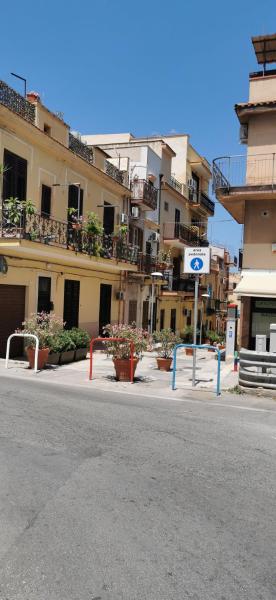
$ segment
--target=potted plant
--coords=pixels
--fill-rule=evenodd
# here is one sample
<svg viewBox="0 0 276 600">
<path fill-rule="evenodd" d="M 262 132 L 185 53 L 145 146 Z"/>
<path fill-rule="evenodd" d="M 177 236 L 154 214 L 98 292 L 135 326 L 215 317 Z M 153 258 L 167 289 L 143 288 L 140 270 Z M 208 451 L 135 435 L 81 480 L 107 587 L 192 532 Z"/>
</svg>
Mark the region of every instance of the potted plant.
<svg viewBox="0 0 276 600">
<path fill-rule="evenodd" d="M 7 226 L 11 228 L 14 227 L 18 229 L 18 235 L 19 235 L 24 226 L 24 221 L 25 217 L 34 215 L 36 211 L 35 206 L 31 200 L 22 201 L 15 197 L 10 197 L 4 201 L 4 212 Z"/>
<path fill-rule="evenodd" d="M 87 215 L 84 226 L 84 231 L 87 235 L 87 239 L 85 242 L 85 248 L 90 255 L 100 257 L 103 249 L 102 241 L 102 237 L 104 232 L 102 224 L 97 214 L 93 212 L 89 212 Z"/>
<path fill-rule="evenodd" d="M 27 320 L 22 323 L 23 328 L 21 330 L 17 330 L 18 333 L 31 334 L 36 335 L 39 341 L 38 362 L 38 369 L 43 369 L 48 360 L 48 357 L 53 339 L 57 332 L 61 330 L 63 326 L 62 320 L 54 314 L 50 314 L 43 312 L 38 313 L 33 313 Z M 35 358 L 35 350 L 36 342 L 34 338 L 29 338 L 27 347 L 26 348 L 30 368 L 34 368 Z"/>
<path fill-rule="evenodd" d="M 82 216 L 78 216 L 78 211 L 76 208 L 70 207 L 67 210 L 68 214 L 70 218 L 70 223 L 72 228 L 77 230 L 81 230 L 82 226 L 83 218 Z"/>
<path fill-rule="evenodd" d="M 193 343 L 193 328 L 191 325 L 187 325 L 184 330 L 182 334 L 181 333 L 181 338 L 182 338 L 184 343 L 191 344 Z M 185 348 L 185 351 L 186 355 L 193 356 L 193 348 Z"/>
<path fill-rule="evenodd" d="M 90 337 L 87 331 L 84 330 L 79 328 L 74 328 L 69 331 L 71 338 L 75 344 L 76 349 L 75 350 L 74 360 L 76 361 L 85 359 L 86 358 L 89 347 L 90 341 Z"/>
<path fill-rule="evenodd" d="M 60 357 L 61 353 L 60 349 L 59 334 L 54 335 L 51 340 L 49 345 L 50 347 L 50 351 L 47 360 L 47 364 L 52 365 L 58 365 L 60 361 Z"/>
<path fill-rule="evenodd" d="M 218 344 L 221 338 L 220 337 L 215 331 L 210 330 L 210 331 L 207 332 L 207 337 L 209 338 L 211 345 L 216 346 L 214 345 Z M 210 352 L 214 351 L 212 349 L 208 349 L 209 353 Z"/>
<path fill-rule="evenodd" d="M 109 324 L 103 330 L 104 334 L 108 336 L 106 344 L 108 355 L 112 356 L 116 374 L 117 381 L 130 381 L 131 362 L 130 357 L 131 350 L 128 341 L 132 341 L 134 345 L 134 357 L 133 361 L 134 365 L 134 374 L 139 360 L 142 356 L 143 351 L 147 349 L 148 332 L 142 329 L 129 325 L 124 324 L 118 325 L 113 325 Z M 108 342 L 108 337 L 126 338 L 127 342 Z"/>
<path fill-rule="evenodd" d="M 64 330 L 58 334 L 56 342 L 56 348 L 60 353 L 60 364 L 67 364 L 74 361 L 74 358 L 76 346 L 68 330 Z"/>
<path fill-rule="evenodd" d="M 171 329 L 164 329 L 160 331 L 155 331 L 153 334 L 153 341 L 161 345 L 156 349 L 158 355 L 157 360 L 158 370 L 170 371 L 172 360 L 172 355 L 175 345 L 181 343 L 181 338 L 174 333 Z"/>
</svg>

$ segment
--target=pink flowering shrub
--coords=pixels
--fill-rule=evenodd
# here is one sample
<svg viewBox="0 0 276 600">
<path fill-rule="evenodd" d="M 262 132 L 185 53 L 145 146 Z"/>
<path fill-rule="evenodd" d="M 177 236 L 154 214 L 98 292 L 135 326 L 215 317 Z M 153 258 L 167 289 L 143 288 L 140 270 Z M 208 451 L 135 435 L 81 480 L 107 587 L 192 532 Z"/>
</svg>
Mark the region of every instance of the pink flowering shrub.
<svg viewBox="0 0 276 600">
<path fill-rule="evenodd" d="M 108 337 L 124 338 L 133 342 L 134 344 L 134 358 L 141 358 L 144 351 L 147 350 L 149 343 L 149 335 L 147 331 L 136 327 L 134 322 L 132 325 L 123 324 L 115 325 L 110 324 L 105 326 L 103 330 L 104 334 L 108 336 L 105 345 L 108 354 L 112 356 L 115 359 L 130 359 L 130 344 L 126 342 L 108 342 Z"/>
<path fill-rule="evenodd" d="M 22 329 L 16 330 L 16 333 L 25 333 L 33 334 L 37 336 L 39 341 L 39 348 L 51 348 L 51 344 L 54 338 L 59 332 L 63 330 L 64 324 L 61 318 L 52 313 L 41 312 L 31 314 L 30 318 L 22 323 Z M 28 346 L 35 347 L 35 340 L 31 338 L 28 342 Z"/>
</svg>

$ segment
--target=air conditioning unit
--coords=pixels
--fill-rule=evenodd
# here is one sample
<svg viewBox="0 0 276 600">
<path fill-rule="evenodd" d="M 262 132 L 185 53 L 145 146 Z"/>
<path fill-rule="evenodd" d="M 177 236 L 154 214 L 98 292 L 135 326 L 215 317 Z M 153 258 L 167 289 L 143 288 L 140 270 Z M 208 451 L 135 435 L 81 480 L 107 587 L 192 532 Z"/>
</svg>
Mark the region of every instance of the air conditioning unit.
<svg viewBox="0 0 276 600">
<path fill-rule="evenodd" d="M 154 241 L 155 243 L 160 241 L 160 234 L 157 232 L 153 232 L 150 237 L 150 238 L 153 243 Z"/>
<path fill-rule="evenodd" d="M 247 144 L 248 140 L 248 124 L 246 123 L 240 125 L 240 143 L 243 144 Z"/>
<path fill-rule="evenodd" d="M 128 215 L 124 213 L 122 213 L 121 216 L 121 224 L 123 225 L 127 225 L 128 223 Z"/>
<path fill-rule="evenodd" d="M 124 293 L 121 289 L 120 291 L 116 292 L 116 299 L 119 300 L 124 300 Z"/>
<path fill-rule="evenodd" d="M 133 206 L 131 210 L 131 214 L 133 218 L 138 219 L 139 217 L 139 207 Z"/>
</svg>

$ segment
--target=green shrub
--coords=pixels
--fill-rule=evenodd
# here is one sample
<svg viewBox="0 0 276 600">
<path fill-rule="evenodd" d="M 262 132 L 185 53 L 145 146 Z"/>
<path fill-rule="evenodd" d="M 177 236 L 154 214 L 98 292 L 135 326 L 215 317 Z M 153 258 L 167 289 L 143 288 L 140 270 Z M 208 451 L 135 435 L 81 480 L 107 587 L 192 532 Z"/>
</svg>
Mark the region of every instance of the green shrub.
<svg viewBox="0 0 276 600">
<path fill-rule="evenodd" d="M 153 334 L 153 339 L 155 343 L 160 343 L 160 347 L 156 349 L 159 356 L 163 358 L 171 358 L 172 356 L 174 347 L 182 341 L 180 337 L 175 334 L 172 330 L 168 328 L 169 329 L 164 329 L 160 331 L 155 331 Z"/>
<path fill-rule="evenodd" d="M 79 328 L 74 328 L 68 331 L 69 335 L 70 334 L 71 338 L 75 344 L 76 349 L 81 348 L 88 348 L 90 343 L 90 337 L 87 331 L 84 330 Z"/>
<path fill-rule="evenodd" d="M 52 353 L 59 353 L 74 350 L 76 349 L 76 345 L 72 338 L 70 334 L 70 331 L 64 330 L 54 335 L 51 341 L 50 348 Z"/>
<path fill-rule="evenodd" d="M 180 336 L 184 343 L 193 343 L 193 327 L 191 326 L 186 326 L 183 331 L 183 332 L 180 333 Z"/>
</svg>

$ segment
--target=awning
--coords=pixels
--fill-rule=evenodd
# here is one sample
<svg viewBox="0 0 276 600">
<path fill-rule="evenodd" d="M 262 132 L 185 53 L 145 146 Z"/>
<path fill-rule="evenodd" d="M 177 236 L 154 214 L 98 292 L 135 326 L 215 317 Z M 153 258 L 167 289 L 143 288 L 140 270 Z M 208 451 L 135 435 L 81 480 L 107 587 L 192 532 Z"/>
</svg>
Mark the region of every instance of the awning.
<svg viewBox="0 0 276 600">
<path fill-rule="evenodd" d="M 243 270 L 241 275 L 241 279 L 234 291 L 238 296 L 246 296 L 265 297 L 269 298 L 274 297 L 276 298 L 276 270 L 253 270 L 247 271 Z"/>
</svg>

